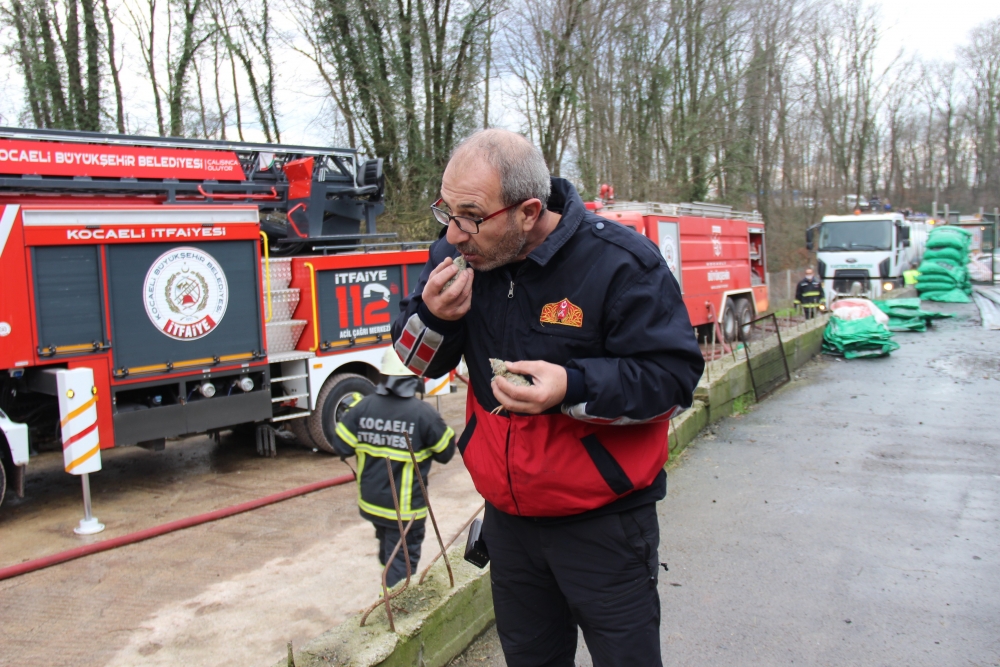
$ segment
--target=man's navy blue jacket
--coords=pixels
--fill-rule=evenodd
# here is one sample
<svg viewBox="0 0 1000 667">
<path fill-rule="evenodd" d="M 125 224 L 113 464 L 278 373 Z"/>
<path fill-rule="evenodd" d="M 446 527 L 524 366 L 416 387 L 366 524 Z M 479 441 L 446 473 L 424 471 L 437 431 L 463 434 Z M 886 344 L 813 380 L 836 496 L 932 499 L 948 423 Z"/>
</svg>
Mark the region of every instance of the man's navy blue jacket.
<svg viewBox="0 0 1000 667">
<path fill-rule="evenodd" d="M 435 378 L 453 369 L 464 354 L 470 377 L 468 424 L 458 445 L 480 493 L 502 511 L 523 516 L 567 516 L 599 508 L 649 487 L 658 478 L 667 456 L 667 426 L 669 417 L 690 404 L 704 365 L 678 286 L 654 243 L 633 231 L 587 211 L 575 189 L 564 179 L 553 179 L 548 208 L 562 215 L 558 225 L 524 261 L 475 274 L 471 310 L 458 322 L 443 321 L 432 315 L 420 297 L 431 270 L 458 251 L 442 237 L 431 247 L 429 260 L 414 291 L 401 302 L 401 313 L 393 325 L 393 339 L 402 361 L 417 374 Z M 507 361 L 542 360 L 567 367 L 568 390 L 564 403 L 544 415 L 490 414 L 499 405 L 492 393 L 490 357 Z"/>
</svg>

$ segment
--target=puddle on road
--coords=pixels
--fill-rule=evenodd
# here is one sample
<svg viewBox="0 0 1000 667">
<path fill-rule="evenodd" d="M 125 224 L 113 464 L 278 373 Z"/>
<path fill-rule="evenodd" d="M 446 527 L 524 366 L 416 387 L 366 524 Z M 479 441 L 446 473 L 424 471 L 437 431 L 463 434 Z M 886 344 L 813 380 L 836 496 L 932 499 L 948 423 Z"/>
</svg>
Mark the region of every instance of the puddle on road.
<svg viewBox="0 0 1000 667">
<path fill-rule="evenodd" d="M 996 357 L 991 355 L 962 352 L 954 352 L 927 362 L 929 367 L 954 379 L 964 382 L 969 382 L 982 379 L 1000 380 L 1000 362 Z"/>
</svg>

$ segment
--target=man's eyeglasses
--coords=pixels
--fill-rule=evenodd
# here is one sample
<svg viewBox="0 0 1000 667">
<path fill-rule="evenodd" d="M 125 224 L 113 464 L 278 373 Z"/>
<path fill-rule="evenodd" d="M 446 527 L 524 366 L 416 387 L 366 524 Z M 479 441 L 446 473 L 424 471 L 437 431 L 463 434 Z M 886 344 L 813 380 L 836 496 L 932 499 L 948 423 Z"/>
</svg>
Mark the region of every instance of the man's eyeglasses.
<svg viewBox="0 0 1000 667">
<path fill-rule="evenodd" d="M 518 207 L 529 200 L 522 201 L 481 218 L 474 218 L 463 216 L 452 215 L 449 211 L 440 207 L 443 203 L 443 199 L 439 199 L 430 206 L 434 217 L 441 225 L 448 226 L 453 220 L 459 228 L 459 229 L 469 234 L 478 234 L 480 226 L 486 221 L 501 214 Z"/>
</svg>

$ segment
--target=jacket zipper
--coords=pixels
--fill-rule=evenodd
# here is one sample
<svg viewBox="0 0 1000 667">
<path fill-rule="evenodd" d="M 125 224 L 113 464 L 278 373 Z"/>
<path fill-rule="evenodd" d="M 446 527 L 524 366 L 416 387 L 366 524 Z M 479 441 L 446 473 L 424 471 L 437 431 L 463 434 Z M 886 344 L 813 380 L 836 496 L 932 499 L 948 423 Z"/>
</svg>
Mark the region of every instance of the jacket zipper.
<svg viewBox="0 0 1000 667">
<path fill-rule="evenodd" d="M 520 515 L 520 509 L 514 493 L 511 470 L 510 451 L 510 447 L 512 420 L 509 428 L 508 426 L 505 447 L 505 458 L 509 488 L 512 500 L 517 510 L 517 514 Z M 506 331 L 507 317 L 514 295 L 515 279 L 524 267 L 522 266 L 515 275 L 511 276 L 508 294 L 508 305 L 504 312 L 504 318 L 502 330 L 503 340 L 507 341 Z M 504 345 L 501 350 L 502 358 L 506 358 Z"/>
</svg>

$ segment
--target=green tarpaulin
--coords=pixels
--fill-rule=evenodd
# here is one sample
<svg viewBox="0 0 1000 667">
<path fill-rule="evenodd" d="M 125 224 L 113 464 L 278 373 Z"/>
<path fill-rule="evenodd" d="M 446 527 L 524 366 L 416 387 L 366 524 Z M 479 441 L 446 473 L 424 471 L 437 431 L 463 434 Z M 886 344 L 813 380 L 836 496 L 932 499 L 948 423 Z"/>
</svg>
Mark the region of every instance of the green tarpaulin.
<svg viewBox="0 0 1000 667">
<path fill-rule="evenodd" d="M 953 317 L 953 315 L 921 310 L 920 306 L 921 300 L 917 298 L 906 298 L 902 299 L 891 299 L 875 301 L 875 305 L 889 317 L 889 330 L 894 332 L 907 331 L 924 332 L 933 320 Z"/>
<path fill-rule="evenodd" d="M 849 359 L 886 355 L 899 348 L 899 344 L 892 340 L 892 333 L 883 325 L 877 322 L 874 316 L 853 320 L 843 320 L 833 315 L 830 319 L 823 335 L 823 352 Z"/>
</svg>

